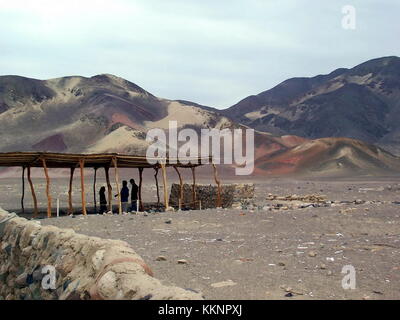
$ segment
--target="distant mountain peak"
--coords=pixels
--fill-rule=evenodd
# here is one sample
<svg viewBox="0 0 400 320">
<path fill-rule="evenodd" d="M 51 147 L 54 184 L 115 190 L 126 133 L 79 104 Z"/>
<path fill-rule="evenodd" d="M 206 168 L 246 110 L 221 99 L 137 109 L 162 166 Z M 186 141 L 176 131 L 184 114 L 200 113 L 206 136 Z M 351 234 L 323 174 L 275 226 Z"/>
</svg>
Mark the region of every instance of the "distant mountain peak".
<svg viewBox="0 0 400 320">
<path fill-rule="evenodd" d="M 138 92 L 139 93 L 152 96 L 151 94 L 136 84 L 116 75 L 105 73 L 106 74 L 102 74 L 96 75 L 90 78 L 92 80 L 100 83 L 113 85 L 125 89 Z"/>
<path fill-rule="evenodd" d="M 343 68 L 337 69 L 329 74 L 306 78 L 295 78 L 289 79 L 266 91 L 254 96 L 249 96 L 230 108 L 220 112 L 235 121 L 244 124 L 261 131 L 270 132 L 277 135 L 290 134 L 314 139 L 335 136 L 358 139 L 372 143 L 377 143 L 395 153 L 400 153 L 400 129 L 397 125 L 400 121 L 400 58 L 396 56 L 388 56 L 367 61 L 349 69 Z"/>
</svg>

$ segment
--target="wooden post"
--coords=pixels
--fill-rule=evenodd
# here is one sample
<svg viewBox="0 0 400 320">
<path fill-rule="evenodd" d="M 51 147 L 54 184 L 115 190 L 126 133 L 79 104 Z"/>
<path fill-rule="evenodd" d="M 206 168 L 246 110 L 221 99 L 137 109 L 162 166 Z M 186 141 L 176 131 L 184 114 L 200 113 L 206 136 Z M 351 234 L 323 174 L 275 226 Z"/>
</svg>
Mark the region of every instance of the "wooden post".
<svg viewBox="0 0 400 320">
<path fill-rule="evenodd" d="M 155 172 L 155 176 L 154 174 L 156 185 L 157 201 L 157 206 L 159 209 L 160 203 L 160 198 L 159 189 L 158 178 L 158 174 L 159 168 L 157 167 L 154 168 Z"/>
<path fill-rule="evenodd" d="M 38 207 L 36 195 L 34 189 L 33 183 L 31 177 L 31 169 L 28 165 L 27 170 L 27 174 L 28 182 L 29 182 L 32 195 L 34 207 L 34 213 L 33 217 L 35 218 L 37 217 L 39 212 L 38 211 Z"/>
<path fill-rule="evenodd" d="M 108 200 L 109 212 L 112 212 L 112 188 L 109 175 L 109 167 L 105 167 L 105 173 L 107 186 L 108 192 Z"/>
<path fill-rule="evenodd" d="M 75 168 L 73 167 L 71 168 L 70 169 L 70 178 L 69 182 L 68 199 L 68 203 L 69 207 L 68 212 L 69 215 L 73 215 L 74 211 L 73 212 L 72 195 L 73 179 Z"/>
<path fill-rule="evenodd" d="M 138 168 L 139 172 L 139 192 L 138 196 L 139 202 L 139 206 L 140 212 L 143 212 L 144 210 L 142 199 L 142 191 L 143 173 L 143 168 Z"/>
<path fill-rule="evenodd" d="M 216 206 L 217 208 L 221 208 L 222 207 L 221 190 L 221 184 L 218 175 L 218 173 L 216 165 L 213 162 L 214 175 L 215 181 L 217 185 L 217 197 Z"/>
<path fill-rule="evenodd" d="M 163 178 L 164 196 L 164 202 L 165 210 L 168 210 L 169 208 L 168 190 L 166 189 L 168 188 L 167 183 L 166 169 L 166 165 L 163 163 L 161 163 L 161 166 Z"/>
<path fill-rule="evenodd" d="M 192 190 L 192 194 L 193 208 L 195 211 L 196 207 L 196 202 L 197 198 L 196 191 L 196 180 L 195 171 L 195 167 L 191 167 L 193 180 Z"/>
<path fill-rule="evenodd" d="M 117 158 L 115 157 L 114 156 L 113 161 L 115 172 L 115 178 L 116 188 L 118 200 L 118 204 L 119 214 L 122 215 L 122 209 L 121 198 L 119 186 L 119 175 L 117 162 Z"/>
<path fill-rule="evenodd" d="M 86 206 L 85 185 L 84 187 L 84 165 L 85 161 L 84 159 L 80 159 L 79 162 L 80 167 L 81 183 L 81 189 L 82 207 L 82 211 L 83 215 L 87 215 Z"/>
<path fill-rule="evenodd" d="M 97 213 L 97 206 L 96 191 L 96 187 L 97 173 L 97 169 L 99 168 L 94 168 L 94 174 L 93 189 L 94 205 L 94 209 L 96 215 Z"/>
<path fill-rule="evenodd" d="M 180 189 L 179 200 L 179 204 L 178 205 L 180 211 L 182 209 L 182 205 L 184 201 L 183 196 L 183 180 L 181 175 L 177 167 L 175 165 L 174 168 L 178 175 L 180 183 Z"/>
<path fill-rule="evenodd" d="M 25 166 L 23 166 L 22 169 L 22 188 L 21 205 L 22 213 L 25 213 L 24 205 L 25 189 Z"/>
<path fill-rule="evenodd" d="M 49 176 L 45 158 L 42 158 L 42 164 L 43 166 L 46 179 L 46 193 L 48 202 L 47 209 L 47 217 L 50 218 L 51 218 L 52 212 L 51 214 L 52 206 L 52 199 L 50 193 L 50 178 Z"/>
</svg>

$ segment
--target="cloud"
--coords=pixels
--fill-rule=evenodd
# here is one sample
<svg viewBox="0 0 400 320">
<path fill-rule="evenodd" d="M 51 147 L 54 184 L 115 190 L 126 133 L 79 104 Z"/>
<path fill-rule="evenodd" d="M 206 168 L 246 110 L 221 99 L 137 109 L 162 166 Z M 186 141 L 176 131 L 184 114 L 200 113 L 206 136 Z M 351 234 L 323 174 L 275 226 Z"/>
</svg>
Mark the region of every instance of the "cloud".
<svg viewBox="0 0 400 320">
<path fill-rule="evenodd" d="M 219 107 L 228 107 L 248 95 L 258 93 L 269 88 L 290 77 L 297 76 L 310 76 L 331 71 L 340 67 L 350 67 L 371 58 L 388 55 L 398 55 L 400 47 L 398 39 L 400 29 L 396 19 L 400 4 L 397 0 L 385 0 L 378 2 L 371 0 L 333 1 L 295 0 L 222 0 L 218 1 L 170 0 L 84 0 L 18 0 L 8 1 L 0 0 L 0 69 L 2 74 L 16 74 L 43 79 L 69 75 L 79 75 L 90 76 L 101 73 L 112 73 L 130 80 L 159 96 L 168 98 L 192 100 L 199 103 Z M 347 4 L 353 4 L 357 10 L 357 29 L 352 31 L 341 29 L 342 7 Z"/>
</svg>

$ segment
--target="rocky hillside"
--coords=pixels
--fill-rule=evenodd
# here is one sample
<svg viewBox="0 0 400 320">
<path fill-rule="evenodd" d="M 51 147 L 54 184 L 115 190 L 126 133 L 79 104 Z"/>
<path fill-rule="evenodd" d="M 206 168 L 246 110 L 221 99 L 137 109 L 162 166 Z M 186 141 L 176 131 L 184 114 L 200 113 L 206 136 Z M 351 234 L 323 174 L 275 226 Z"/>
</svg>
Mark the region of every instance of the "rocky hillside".
<svg viewBox="0 0 400 320">
<path fill-rule="evenodd" d="M 76 76 L 47 80 L 38 80 L 15 76 L 0 76 L 0 152 L 13 151 L 46 151 L 80 153 L 114 152 L 144 154 L 148 144 L 145 140 L 146 132 L 152 128 L 168 129 L 169 120 L 178 121 L 178 126 L 199 130 L 203 128 L 237 128 L 245 126 L 234 121 L 210 108 L 186 101 L 175 101 L 159 98 L 136 85 L 121 78 L 111 75 L 100 75 L 89 78 Z M 301 173 L 311 171 L 319 173 L 330 172 L 334 174 L 338 172 L 399 171 L 398 159 L 382 150 L 359 141 L 333 138 L 312 140 L 295 135 L 281 135 L 255 131 L 255 156 L 256 174 L 272 174 Z M 251 105 L 243 117 L 238 116 L 241 109 L 239 106 L 233 108 L 231 113 L 240 121 L 260 129 L 270 129 L 274 132 L 285 132 L 276 126 L 257 126 L 254 121 L 248 121 L 249 114 L 264 113 Z M 288 102 L 305 90 L 303 81 L 293 80 L 288 86 L 294 88 L 294 82 L 299 84 L 297 89 L 289 90 L 293 93 L 290 99 L 281 89 L 281 94 L 267 99 L 274 102 L 284 98 Z M 335 75 L 321 76 L 325 79 L 334 79 L 346 71 L 337 71 Z M 274 114 L 277 120 L 283 118 L 286 113 L 281 105 L 282 114 Z M 312 79 L 307 82 L 309 86 L 323 80 Z M 314 136 L 308 132 L 298 131 L 306 136 Z M 370 90 L 359 85 L 356 90 Z M 371 126 L 370 130 L 386 132 Z M 366 115 L 379 117 L 378 112 Z M 265 113 L 272 109 L 266 106 Z M 398 92 L 393 88 L 391 95 Z M 372 136 L 364 136 L 368 141 Z M 352 83 L 342 87 L 356 85 Z M 321 130 L 327 130 L 321 124 Z M 366 103 L 373 101 L 366 98 Z"/>
<path fill-rule="evenodd" d="M 341 175 L 377 175 L 400 171 L 400 163 L 399 158 L 373 145 L 370 145 L 357 140 L 345 138 L 324 138 L 305 142 L 296 146 L 283 151 L 261 156 L 256 159 L 256 174 L 302 174 L 319 176 L 324 175 L 332 176 Z"/>
<path fill-rule="evenodd" d="M 179 126 L 204 127 L 217 127 L 232 126 L 231 121 L 210 111 L 204 110 L 189 102 L 179 102 L 158 98 L 136 85 L 121 78 L 111 75 L 99 75 L 90 78 L 80 77 L 68 77 L 43 81 L 15 76 L 6 76 L 0 77 L 0 134 L 1 138 L 0 151 L 28 151 L 85 152 L 119 152 L 142 153 L 146 147 L 145 136 L 147 130 L 154 127 L 161 128 L 168 128 L 168 120 L 177 120 Z"/>
<path fill-rule="evenodd" d="M 327 75 L 321 75 L 311 78 L 295 78 L 287 80 L 275 87 L 260 94 L 248 97 L 221 113 L 236 121 L 257 129 L 279 135 L 288 134 L 302 136 L 307 138 L 342 137 L 358 139 L 371 143 L 377 144 L 395 152 L 400 152 L 400 128 L 398 124 L 400 120 L 400 57 L 386 57 L 369 61 L 350 69 L 338 69 Z"/>
</svg>

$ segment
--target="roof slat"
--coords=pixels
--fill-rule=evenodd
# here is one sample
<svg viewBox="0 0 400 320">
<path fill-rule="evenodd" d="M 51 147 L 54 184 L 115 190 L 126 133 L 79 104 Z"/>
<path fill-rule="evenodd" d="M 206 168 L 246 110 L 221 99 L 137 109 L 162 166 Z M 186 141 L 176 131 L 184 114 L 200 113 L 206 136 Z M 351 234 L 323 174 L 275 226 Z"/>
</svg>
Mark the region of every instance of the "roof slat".
<svg viewBox="0 0 400 320">
<path fill-rule="evenodd" d="M 65 168 L 76 167 L 81 159 L 85 159 L 85 167 L 97 167 L 112 166 L 112 159 L 116 157 L 119 168 L 150 168 L 160 166 L 157 164 L 153 164 L 149 163 L 147 158 L 143 156 L 119 154 L 115 153 L 93 154 L 71 154 L 63 153 L 29 152 L 9 152 L 7 153 L 0 153 L 0 167 L 28 166 L 35 167 L 42 167 L 42 159 L 46 160 L 46 165 L 50 168 Z M 210 163 L 211 158 L 192 158 L 189 164 L 181 163 L 178 159 L 160 158 L 152 158 L 151 160 L 157 160 L 166 164 L 166 166 L 188 167 L 192 167 Z"/>
</svg>

